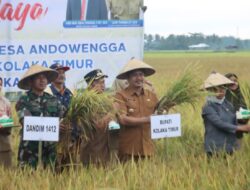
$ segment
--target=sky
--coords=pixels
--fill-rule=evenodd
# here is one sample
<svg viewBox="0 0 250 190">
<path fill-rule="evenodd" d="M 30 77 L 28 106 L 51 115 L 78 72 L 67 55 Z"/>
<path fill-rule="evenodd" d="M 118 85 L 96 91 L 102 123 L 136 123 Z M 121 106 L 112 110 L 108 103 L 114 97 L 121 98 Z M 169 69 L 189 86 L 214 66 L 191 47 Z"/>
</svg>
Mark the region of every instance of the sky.
<svg viewBox="0 0 250 190">
<path fill-rule="evenodd" d="M 237 37 L 243 39 L 250 39 L 250 0 L 144 0 L 144 4 L 147 6 L 147 10 L 144 15 L 145 23 L 145 34 L 159 34 L 164 36 L 168 36 L 170 34 L 182 34 L 187 35 L 190 33 L 201 33 L 208 35 L 215 34 L 221 36 L 232 36 Z"/>
</svg>

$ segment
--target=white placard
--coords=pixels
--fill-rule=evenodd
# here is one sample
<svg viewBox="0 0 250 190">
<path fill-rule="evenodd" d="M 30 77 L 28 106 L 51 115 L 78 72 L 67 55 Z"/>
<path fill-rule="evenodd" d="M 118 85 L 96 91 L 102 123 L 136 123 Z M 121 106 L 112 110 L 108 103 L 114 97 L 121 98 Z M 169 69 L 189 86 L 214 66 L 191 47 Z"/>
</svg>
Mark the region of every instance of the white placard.
<svg viewBox="0 0 250 190">
<path fill-rule="evenodd" d="M 58 141 L 59 139 L 59 118 L 57 117 L 38 117 L 26 116 L 28 117 L 24 117 L 23 136 L 23 140 L 36 141 Z"/>
<path fill-rule="evenodd" d="M 181 115 L 179 114 L 171 114 L 169 115 L 157 115 L 151 116 L 151 138 L 154 139 L 165 138 L 172 137 L 176 137 L 181 136 Z"/>
</svg>

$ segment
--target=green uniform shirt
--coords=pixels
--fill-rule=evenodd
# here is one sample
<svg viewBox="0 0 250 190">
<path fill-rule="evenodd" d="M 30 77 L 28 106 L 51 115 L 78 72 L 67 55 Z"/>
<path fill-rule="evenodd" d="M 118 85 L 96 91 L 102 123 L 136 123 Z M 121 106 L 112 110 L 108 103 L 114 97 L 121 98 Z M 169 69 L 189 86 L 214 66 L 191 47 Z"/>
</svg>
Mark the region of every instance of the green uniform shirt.
<svg viewBox="0 0 250 190">
<path fill-rule="evenodd" d="M 57 117 L 62 118 L 65 112 L 65 108 L 56 97 L 44 92 L 43 96 L 38 96 L 30 91 L 24 95 L 20 98 L 16 105 L 16 110 L 19 117 L 20 123 L 23 125 L 24 116 L 36 116 L 53 117 Z M 23 141 L 23 131 L 21 128 L 20 137 L 20 141 L 18 155 L 18 160 L 21 167 L 28 165 L 35 168 L 37 167 L 38 159 L 38 141 Z M 56 158 L 56 143 L 52 142 L 42 142 L 42 158 L 44 166 L 51 165 L 53 168 Z"/>
</svg>

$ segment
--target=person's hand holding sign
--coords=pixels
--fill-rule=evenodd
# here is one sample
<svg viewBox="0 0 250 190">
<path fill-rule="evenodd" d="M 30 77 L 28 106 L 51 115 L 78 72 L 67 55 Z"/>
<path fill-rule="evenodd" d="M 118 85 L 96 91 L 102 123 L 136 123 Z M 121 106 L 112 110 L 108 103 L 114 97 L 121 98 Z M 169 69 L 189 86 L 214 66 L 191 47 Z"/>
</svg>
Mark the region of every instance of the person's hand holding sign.
<svg viewBox="0 0 250 190">
<path fill-rule="evenodd" d="M 67 131 L 67 127 L 68 129 L 67 125 L 66 125 L 61 122 L 60 121 L 59 127 L 59 131 L 62 133 L 66 133 Z"/>
</svg>

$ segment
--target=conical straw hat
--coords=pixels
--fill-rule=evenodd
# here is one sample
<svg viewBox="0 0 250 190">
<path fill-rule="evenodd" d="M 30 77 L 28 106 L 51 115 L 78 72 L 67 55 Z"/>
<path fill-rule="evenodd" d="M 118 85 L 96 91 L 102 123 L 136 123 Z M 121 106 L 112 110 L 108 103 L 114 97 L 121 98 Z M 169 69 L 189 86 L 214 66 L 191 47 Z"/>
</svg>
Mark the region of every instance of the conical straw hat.
<svg viewBox="0 0 250 190">
<path fill-rule="evenodd" d="M 135 70 L 139 70 L 137 69 L 143 70 L 145 76 L 149 76 L 155 73 L 155 69 L 147 64 L 139 60 L 133 59 L 131 59 L 124 67 L 121 71 L 116 78 L 119 79 L 127 79 L 127 76 L 128 72 Z"/>
<path fill-rule="evenodd" d="M 216 72 L 212 72 L 204 82 L 203 87 L 203 89 L 208 89 L 214 87 L 223 85 L 227 85 L 234 84 L 234 82 L 230 80 L 221 74 Z"/>
<path fill-rule="evenodd" d="M 45 74 L 48 80 L 48 84 L 49 83 L 55 80 L 58 76 L 58 72 L 52 69 L 47 68 L 36 64 L 37 65 L 32 65 L 26 72 L 23 77 L 22 77 L 18 83 L 18 87 L 21 89 L 28 90 L 31 88 L 30 85 L 29 79 L 34 76 L 41 73 Z"/>
</svg>

